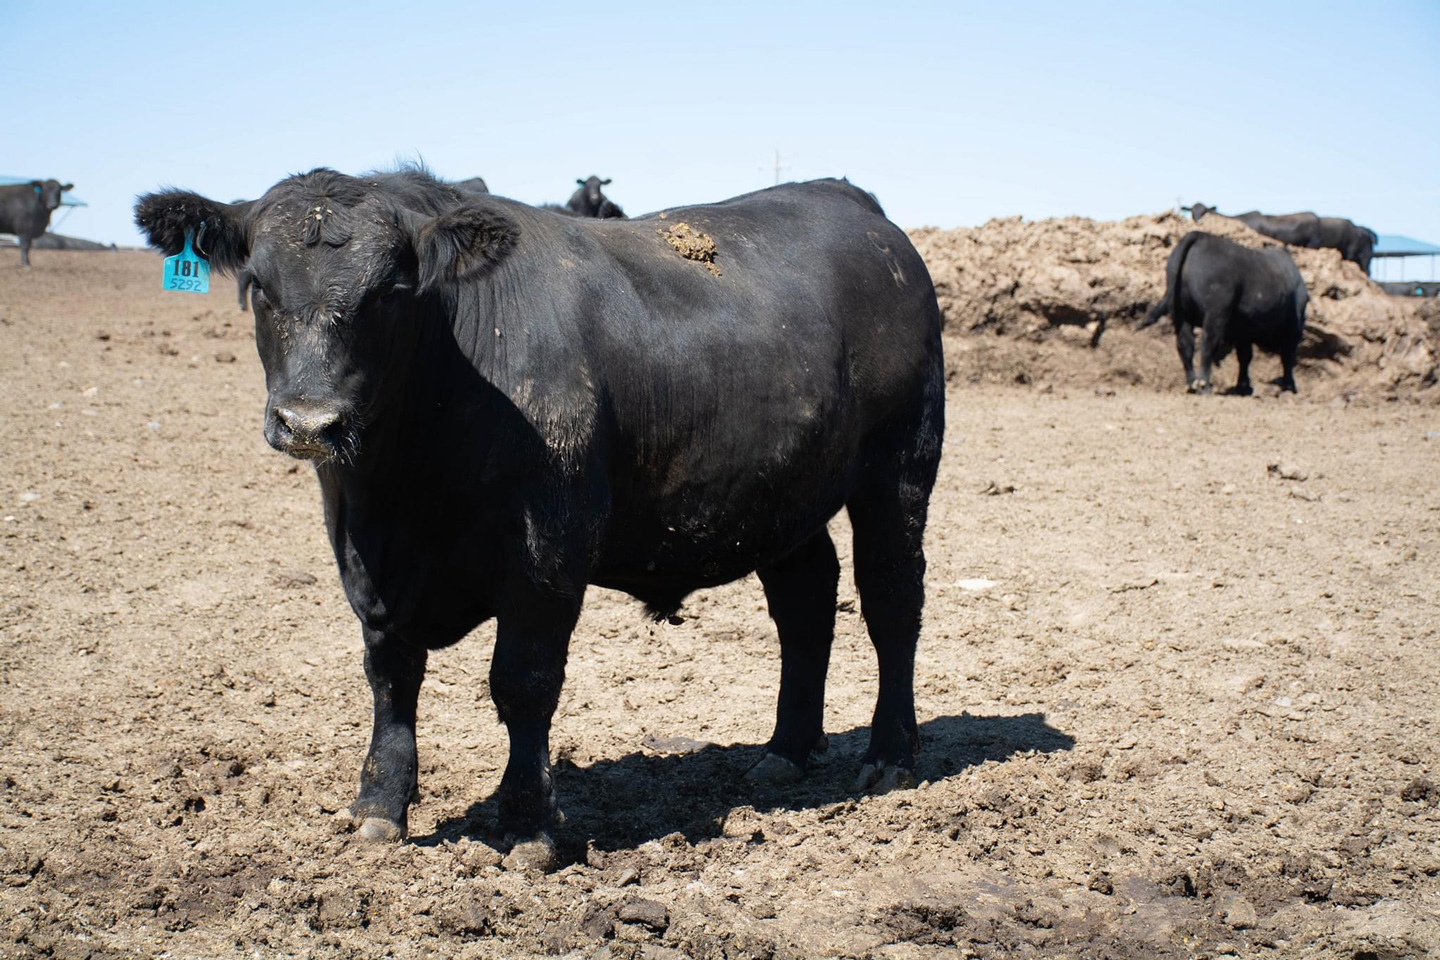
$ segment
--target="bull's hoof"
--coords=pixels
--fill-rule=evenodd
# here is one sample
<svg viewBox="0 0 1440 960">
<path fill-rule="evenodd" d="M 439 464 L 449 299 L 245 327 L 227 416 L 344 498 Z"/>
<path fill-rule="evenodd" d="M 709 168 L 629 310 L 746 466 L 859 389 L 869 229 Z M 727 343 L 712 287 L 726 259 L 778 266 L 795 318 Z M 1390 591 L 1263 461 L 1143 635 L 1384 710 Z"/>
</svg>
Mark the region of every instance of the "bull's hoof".
<svg viewBox="0 0 1440 960">
<path fill-rule="evenodd" d="M 554 871 L 558 862 L 555 843 L 548 833 L 541 833 L 531 838 L 513 843 L 510 853 L 503 858 L 501 865 L 507 871 L 531 874 L 547 874 Z"/>
<path fill-rule="evenodd" d="M 913 771 L 897 765 L 887 765 L 883 760 L 864 765 L 855 783 L 855 791 L 860 792 L 884 793 L 897 789 L 913 787 L 916 783 Z"/>
<path fill-rule="evenodd" d="M 367 817 L 360 821 L 356 832 L 358 837 L 364 841 L 377 843 L 398 841 L 406 837 L 406 830 L 402 825 L 393 821 L 377 817 Z"/>
<path fill-rule="evenodd" d="M 779 785 L 795 783 L 804 777 L 804 770 L 797 764 L 777 754 L 767 751 L 763 757 L 746 772 L 745 778 L 752 781 L 774 785 Z"/>
<path fill-rule="evenodd" d="M 1207 381 L 1197 380 L 1188 385 L 1188 392 L 1202 395 L 1211 393 L 1212 388 L 1211 384 Z"/>
<path fill-rule="evenodd" d="M 1248 382 L 1243 384 L 1237 384 L 1228 391 L 1229 395 L 1236 396 L 1252 396 L 1254 392 L 1252 386 Z"/>
</svg>

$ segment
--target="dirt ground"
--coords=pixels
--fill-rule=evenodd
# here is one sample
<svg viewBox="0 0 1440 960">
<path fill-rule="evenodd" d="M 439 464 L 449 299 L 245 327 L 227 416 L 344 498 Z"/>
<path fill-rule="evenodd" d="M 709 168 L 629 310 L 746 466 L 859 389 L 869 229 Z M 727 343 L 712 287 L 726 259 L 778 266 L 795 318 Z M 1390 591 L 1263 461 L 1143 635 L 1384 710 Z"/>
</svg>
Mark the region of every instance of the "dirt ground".
<svg viewBox="0 0 1440 960">
<path fill-rule="evenodd" d="M 826 712 L 831 747 L 800 786 L 761 790 L 741 778 L 770 732 L 779 675 L 778 644 L 754 579 L 694 595 L 679 626 L 647 624 L 631 599 L 594 589 L 577 633 L 553 739 L 562 807 L 561 870 L 544 877 L 506 869 L 494 841 L 494 800 L 506 747 L 485 683 L 493 626 L 433 657 L 421 702 L 421 797 L 404 844 L 357 846 L 340 813 L 353 797 L 371 714 L 358 630 L 334 574 L 310 469 L 273 453 L 261 439 L 263 384 L 249 323 L 223 279 L 208 296 L 161 293 L 158 256 L 37 251 L 27 273 L 8 250 L 0 263 L 0 956 L 25 957 L 510 957 L 544 953 L 618 957 L 1286 957 L 1379 960 L 1440 955 L 1440 487 L 1440 409 L 1388 397 L 1284 398 L 1187 397 L 1172 349 L 1128 331 L 1095 354 L 1061 337 L 1034 360 L 1051 372 L 1006 388 L 963 375 L 974 344 L 953 338 L 947 445 L 928 532 L 929 597 L 916 677 L 923 745 L 917 788 L 871 797 L 850 790 L 874 698 L 874 659 L 845 574 Z M 1065 378 L 1130 348 L 1144 385 Z M 834 521 L 848 572 L 846 524 Z"/>
</svg>

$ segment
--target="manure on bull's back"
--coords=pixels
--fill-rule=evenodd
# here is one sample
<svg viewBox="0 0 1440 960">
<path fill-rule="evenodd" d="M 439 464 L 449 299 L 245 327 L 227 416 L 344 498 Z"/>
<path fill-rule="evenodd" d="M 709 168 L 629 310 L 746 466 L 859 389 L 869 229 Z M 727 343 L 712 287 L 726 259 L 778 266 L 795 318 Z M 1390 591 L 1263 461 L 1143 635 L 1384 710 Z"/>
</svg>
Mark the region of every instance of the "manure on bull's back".
<svg viewBox="0 0 1440 960">
<path fill-rule="evenodd" d="M 682 221 L 657 231 L 681 257 L 701 263 L 715 276 L 722 276 L 716 263 L 717 247 L 712 237 Z"/>
</svg>

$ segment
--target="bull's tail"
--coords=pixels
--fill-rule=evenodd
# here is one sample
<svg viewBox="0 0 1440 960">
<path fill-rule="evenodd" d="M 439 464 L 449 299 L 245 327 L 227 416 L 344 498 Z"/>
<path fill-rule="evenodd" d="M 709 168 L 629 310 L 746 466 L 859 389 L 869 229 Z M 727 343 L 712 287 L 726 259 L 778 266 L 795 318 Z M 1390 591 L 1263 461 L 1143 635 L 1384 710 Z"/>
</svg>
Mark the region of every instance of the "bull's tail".
<svg viewBox="0 0 1440 960">
<path fill-rule="evenodd" d="M 1168 313 L 1176 324 L 1181 320 L 1176 314 L 1179 305 L 1180 287 L 1184 263 L 1192 246 L 1205 233 L 1197 230 L 1186 234 L 1180 241 L 1168 259 L 1166 271 L 1166 292 L 1160 303 L 1155 306 L 1138 327 L 1142 329 L 1152 324 Z"/>
<path fill-rule="evenodd" d="M 1138 325 L 1137 329 L 1144 329 L 1155 323 L 1162 317 L 1166 315 L 1170 312 L 1170 297 L 1168 289 L 1161 301 L 1152 308 L 1141 323 Z"/>
<path fill-rule="evenodd" d="M 1295 313 L 1294 319 L 1297 345 L 1303 339 L 1306 322 L 1306 315 L 1309 298 L 1308 288 L 1302 278 L 1297 277 L 1294 285 L 1292 297 Z"/>
</svg>

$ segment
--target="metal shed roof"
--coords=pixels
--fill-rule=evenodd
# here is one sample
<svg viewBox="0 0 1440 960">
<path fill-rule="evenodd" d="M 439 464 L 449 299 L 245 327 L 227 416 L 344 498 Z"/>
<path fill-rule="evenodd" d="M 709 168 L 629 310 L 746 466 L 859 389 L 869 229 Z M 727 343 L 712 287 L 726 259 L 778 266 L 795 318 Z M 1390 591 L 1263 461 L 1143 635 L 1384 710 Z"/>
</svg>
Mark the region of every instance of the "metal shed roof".
<svg viewBox="0 0 1440 960">
<path fill-rule="evenodd" d="M 1440 255 L 1440 246 L 1400 235 L 1380 234 L 1374 248 L 1373 257 L 1392 257 Z"/>
</svg>

